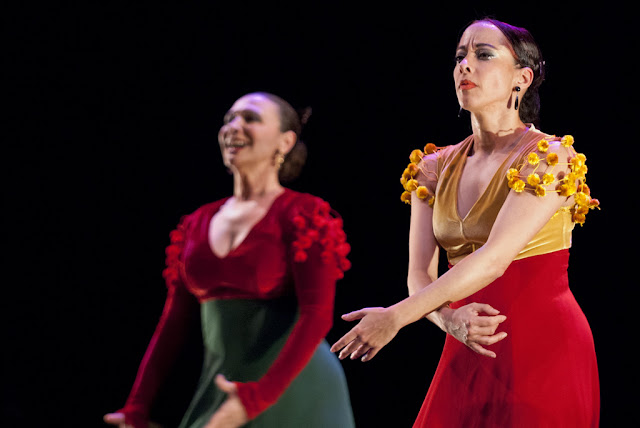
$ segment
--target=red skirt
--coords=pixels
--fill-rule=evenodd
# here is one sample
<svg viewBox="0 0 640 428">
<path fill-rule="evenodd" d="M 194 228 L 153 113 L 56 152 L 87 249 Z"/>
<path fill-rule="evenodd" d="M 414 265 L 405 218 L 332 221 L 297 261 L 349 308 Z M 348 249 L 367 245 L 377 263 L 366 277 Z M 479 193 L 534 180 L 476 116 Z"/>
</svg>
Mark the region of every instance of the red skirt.
<svg viewBox="0 0 640 428">
<path fill-rule="evenodd" d="M 448 334 L 440 361 L 414 427 L 445 428 L 490 428 L 495 427 L 540 428 L 549 427 L 576 428 L 597 427 L 599 423 L 600 395 L 597 365 L 592 333 L 585 317 L 569 288 L 567 273 L 569 250 L 556 252 L 515 261 L 509 267 L 504 275 L 488 286 L 469 297 L 452 305 L 456 308 L 473 302 L 488 303 L 508 317 L 497 330 L 508 332 L 506 338 L 490 347 L 498 356 L 494 359 L 477 354 Z"/>
</svg>

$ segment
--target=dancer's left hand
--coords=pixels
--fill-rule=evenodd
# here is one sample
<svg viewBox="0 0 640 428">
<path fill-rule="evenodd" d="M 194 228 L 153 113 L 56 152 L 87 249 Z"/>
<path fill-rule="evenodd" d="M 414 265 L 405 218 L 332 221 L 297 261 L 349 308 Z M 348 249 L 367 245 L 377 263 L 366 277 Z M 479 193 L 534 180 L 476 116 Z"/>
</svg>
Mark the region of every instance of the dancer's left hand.
<svg viewBox="0 0 640 428">
<path fill-rule="evenodd" d="M 340 350 L 338 357 L 344 360 L 349 354 L 351 359 L 361 358 L 362 362 L 371 360 L 382 348 L 393 339 L 400 329 L 398 322 L 393 312 L 388 308 L 377 307 L 375 308 L 366 308 L 343 315 L 342 319 L 349 321 L 361 320 L 361 321 L 331 347 L 331 352 L 336 352 Z"/>
<path fill-rule="evenodd" d="M 216 386 L 221 390 L 227 394 L 227 398 L 224 402 L 213 415 L 205 427 L 206 428 L 238 428 L 249 421 L 246 411 L 239 398 L 237 392 L 237 387 L 234 383 L 227 380 L 223 375 L 219 374 L 215 379 Z"/>
</svg>

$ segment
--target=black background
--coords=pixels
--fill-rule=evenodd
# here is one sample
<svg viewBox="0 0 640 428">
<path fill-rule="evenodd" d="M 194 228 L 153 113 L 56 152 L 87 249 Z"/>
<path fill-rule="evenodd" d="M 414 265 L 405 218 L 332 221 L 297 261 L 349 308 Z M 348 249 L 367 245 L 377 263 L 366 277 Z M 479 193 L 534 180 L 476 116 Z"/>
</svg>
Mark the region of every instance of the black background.
<svg viewBox="0 0 640 428">
<path fill-rule="evenodd" d="M 631 266 L 631 242 L 636 242 L 634 184 L 637 124 L 631 114 L 637 95 L 637 37 L 631 37 L 632 10 L 586 7 L 559 9 L 559 5 L 484 6 L 480 4 L 423 5 L 395 2 L 362 5 L 327 2 L 310 4 L 192 2 L 188 4 L 147 2 L 42 3 L 5 15 L 5 100 L 10 110 L 5 115 L 4 168 L 5 296 L 2 300 L 3 335 L 2 426 L 102 426 L 101 416 L 122 406 L 163 305 L 165 289 L 161 275 L 169 232 L 181 217 L 202 204 L 231 194 L 232 181 L 222 165 L 215 137 L 224 113 L 239 96 L 258 89 L 279 94 L 298 108 L 312 106 L 313 114 L 303 136 L 310 152 L 303 175 L 289 187 L 321 196 L 342 214 L 352 248 L 352 269 L 338 285 L 335 324 L 327 339 L 332 342 L 348 329 L 339 314 L 366 306 L 387 306 L 405 297 L 409 208 L 400 202 L 399 178 L 411 150 L 430 142 L 441 146 L 458 142 L 470 133 L 467 115 L 460 118 L 452 83 L 455 44 L 462 29 L 473 19 L 488 15 L 529 29 L 540 44 L 547 63 L 547 80 L 542 87 L 542 129 L 549 133 L 574 135 L 577 149 L 588 156 L 588 183 L 604 209 L 589 214 L 584 228 L 575 228 L 570 273 L 572 289 L 592 325 L 601 374 L 603 427 L 624 426 L 636 420 L 638 374 L 635 364 L 637 278 Z M 371 363 L 344 362 L 358 426 L 410 426 L 420 407 L 438 360 L 444 335 L 426 321 L 406 327 Z M 154 411 L 170 428 L 186 404 L 199 368 L 199 350 L 195 338 Z"/>
</svg>

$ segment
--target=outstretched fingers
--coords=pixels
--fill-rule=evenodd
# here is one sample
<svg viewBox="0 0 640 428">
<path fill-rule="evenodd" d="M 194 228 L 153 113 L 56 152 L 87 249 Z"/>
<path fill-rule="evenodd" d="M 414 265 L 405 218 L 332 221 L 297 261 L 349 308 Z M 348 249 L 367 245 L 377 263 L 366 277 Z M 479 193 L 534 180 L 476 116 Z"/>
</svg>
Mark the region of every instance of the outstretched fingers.
<svg viewBox="0 0 640 428">
<path fill-rule="evenodd" d="M 346 321 L 353 321 L 361 319 L 367 314 L 367 308 L 363 308 L 365 309 L 362 309 L 345 314 L 342 315 L 341 318 Z"/>
<path fill-rule="evenodd" d="M 331 352 L 337 352 L 342 350 L 347 347 L 354 350 L 360 344 L 354 341 L 358 339 L 356 334 L 352 329 L 336 342 L 332 346 L 330 349 Z"/>
<path fill-rule="evenodd" d="M 340 339 L 331 346 L 330 351 L 333 352 L 341 351 L 338 358 L 342 359 L 353 352 L 361 345 L 354 327 Z M 363 318 L 366 314 L 366 308 L 341 315 L 341 318 L 346 321 L 354 321 Z"/>
<path fill-rule="evenodd" d="M 343 319 L 349 321 L 360 320 L 356 326 L 354 327 L 331 347 L 332 352 L 340 351 L 339 358 L 343 359 L 349 356 L 353 359 L 361 358 L 362 361 L 367 361 L 374 357 L 380 349 L 384 347 L 397 333 L 400 327 L 395 315 L 392 311 L 387 308 L 377 307 L 363 309 L 343 315 Z"/>
</svg>

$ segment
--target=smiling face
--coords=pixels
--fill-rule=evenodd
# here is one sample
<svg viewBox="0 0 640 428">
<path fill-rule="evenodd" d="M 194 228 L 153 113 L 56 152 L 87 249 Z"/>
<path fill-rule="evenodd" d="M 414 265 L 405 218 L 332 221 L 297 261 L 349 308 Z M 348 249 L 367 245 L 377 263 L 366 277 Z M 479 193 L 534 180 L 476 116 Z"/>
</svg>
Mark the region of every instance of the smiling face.
<svg viewBox="0 0 640 428">
<path fill-rule="evenodd" d="M 456 52 L 456 64 L 453 73 L 457 97 L 461 107 L 473 113 L 496 112 L 504 113 L 508 109 L 512 109 L 511 100 L 516 86 L 521 86 L 521 98 L 528 85 L 526 74 L 516 63 L 513 51 L 506 38 L 498 28 L 490 23 L 481 21 L 470 25 L 464 32 L 459 42 Z"/>
<path fill-rule="evenodd" d="M 238 99 L 224 117 L 224 123 L 218 134 L 218 139 L 224 163 L 228 168 L 240 170 L 270 165 L 277 169 L 274 159 L 277 151 L 283 154 L 288 151 L 291 137 L 287 132 L 281 132 L 280 128 L 281 124 L 279 106 L 261 94 L 249 94 Z"/>
</svg>

